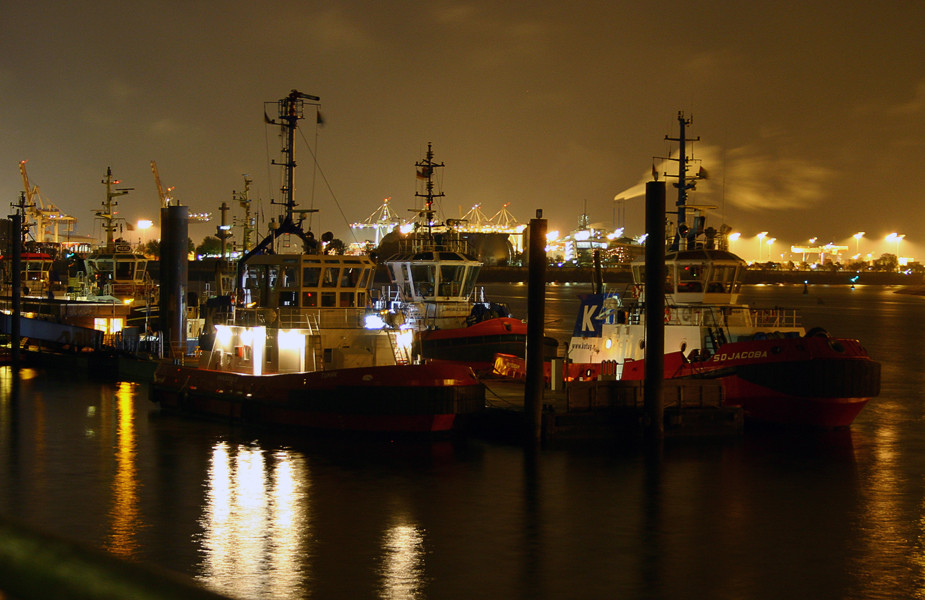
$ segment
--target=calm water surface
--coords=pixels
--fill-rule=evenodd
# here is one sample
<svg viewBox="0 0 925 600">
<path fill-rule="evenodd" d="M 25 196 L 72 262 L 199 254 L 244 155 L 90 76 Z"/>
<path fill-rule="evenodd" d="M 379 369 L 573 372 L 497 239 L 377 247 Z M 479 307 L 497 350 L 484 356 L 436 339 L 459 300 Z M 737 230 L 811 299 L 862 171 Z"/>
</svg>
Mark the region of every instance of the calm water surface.
<svg viewBox="0 0 925 600">
<path fill-rule="evenodd" d="M 891 287 L 825 287 L 749 287 L 744 296 L 753 305 L 802 307 L 805 327 L 823 326 L 833 333 L 858 338 L 883 365 L 882 395 L 867 406 L 849 431 L 824 433 L 750 432 L 736 441 L 668 444 L 658 456 L 615 447 L 549 448 L 532 457 L 517 447 L 470 440 L 427 442 L 314 439 L 279 435 L 159 414 L 144 385 L 96 383 L 70 374 L 26 370 L 17 395 L 8 368 L 0 368 L 0 514 L 131 559 L 183 572 L 235 598 L 904 598 L 925 597 L 925 335 L 925 298 L 895 294 Z M 548 331 L 565 340 L 572 327 L 576 293 L 589 291 L 587 286 L 550 286 L 547 307 Z M 505 298 L 522 316 L 527 286 L 491 285 L 489 293 Z"/>
</svg>

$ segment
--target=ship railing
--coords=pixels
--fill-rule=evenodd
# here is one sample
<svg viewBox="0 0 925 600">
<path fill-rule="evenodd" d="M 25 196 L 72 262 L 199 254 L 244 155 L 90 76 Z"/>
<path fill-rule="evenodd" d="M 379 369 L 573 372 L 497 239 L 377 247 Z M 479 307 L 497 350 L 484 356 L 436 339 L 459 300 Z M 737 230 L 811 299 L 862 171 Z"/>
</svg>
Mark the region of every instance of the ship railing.
<svg viewBox="0 0 925 600">
<path fill-rule="evenodd" d="M 801 322 L 800 315 L 797 309 L 793 308 L 780 308 L 777 307 L 769 309 L 750 309 L 751 316 L 754 326 L 760 328 L 796 328 L 801 327 Z"/>
<path fill-rule="evenodd" d="M 400 252 L 417 253 L 428 251 L 437 252 L 455 252 L 464 254 L 468 254 L 468 241 L 455 234 L 447 233 L 441 237 L 439 244 L 432 236 L 411 236 L 407 239 L 401 240 L 399 244 Z"/>
</svg>

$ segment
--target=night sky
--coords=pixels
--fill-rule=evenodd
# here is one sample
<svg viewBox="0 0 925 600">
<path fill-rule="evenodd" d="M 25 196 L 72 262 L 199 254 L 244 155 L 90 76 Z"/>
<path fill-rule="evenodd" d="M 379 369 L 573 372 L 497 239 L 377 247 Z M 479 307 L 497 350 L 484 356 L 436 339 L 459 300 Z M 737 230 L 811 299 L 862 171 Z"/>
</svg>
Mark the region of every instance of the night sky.
<svg viewBox="0 0 925 600">
<path fill-rule="evenodd" d="M 727 223 L 743 234 L 736 252 L 755 259 L 758 231 L 777 238 L 775 255 L 811 237 L 855 248 L 854 233 L 864 231 L 861 253 L 897 252 L 883 237 L 894 231 L 906 235 L 899 254 L 925 259 L 925 34 L 925 4 L 919 0 L 880 2 L 562 2 L 366 2 L 108 1 L 68 2 L 4 2 L 0 40 L 0 200 L 16 202 L 23 187 L 17 164 L 27 158 L 30 178 L 47 200 L 79 219 L 78 233 L 98 236 L 92 213 L 103 201 L 106 166 L 134 192 L 120 200 L 120 213 L 128 222 L 156 217 L 159 203 L 149 161 L 157 161 L 161 179 L 191 211 L 215 211 L 249 175 L 266 219 L 278 213 L 268 200 L 279 197 L 280 168 L 268 165 L 280 153 L 277 129 L 264 126 L 264 104 L 285 97 L 292 88 L 321 97 L 322 127 L 306 122 L 296 147 L 299 207 L 321 209 L 311 228 L 355 242 L 346 224 L 367 218 L 387 196 L 401 214 L 414 206 L 415 164 L 431 141 L 442 170 L 443 215 L 455 218 L 477 203 L 490 217 L 506 202 L 522 222 L 542 207 L 551 229 L 572 230 L 585 206 L 592 222 L 608 228 L 622 220 L 613 200 L 651 177 L 653 158 L 671 152 L 664 135 L 677 136 L 677 113 L 693 116 L 694 153 L 711 177 L 700 184 L 692 202 L 717 205 L 711 224 Z M 639 197 L 624 201 L 627 233 L 643 233 L 642 201 Z M 214 232 L 215 223 L 190 227 L 194 241 Z M 317 144 L 319 175 L 313 177 L 310 150 Z"/>
</svg>

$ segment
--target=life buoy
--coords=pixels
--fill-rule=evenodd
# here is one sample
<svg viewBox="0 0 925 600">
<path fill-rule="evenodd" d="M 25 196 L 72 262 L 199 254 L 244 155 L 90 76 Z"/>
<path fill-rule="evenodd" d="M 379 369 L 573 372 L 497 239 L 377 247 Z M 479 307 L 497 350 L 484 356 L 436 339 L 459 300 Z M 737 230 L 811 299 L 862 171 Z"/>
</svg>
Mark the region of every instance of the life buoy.
<svg viewBox="0 0 925 600">
<path fill-rule="evenodd" d="M 671 309 L 668 307 L 666 307 L 664 313 L 664 322 L 667 323 L 671 320 Z"/>
</svg>

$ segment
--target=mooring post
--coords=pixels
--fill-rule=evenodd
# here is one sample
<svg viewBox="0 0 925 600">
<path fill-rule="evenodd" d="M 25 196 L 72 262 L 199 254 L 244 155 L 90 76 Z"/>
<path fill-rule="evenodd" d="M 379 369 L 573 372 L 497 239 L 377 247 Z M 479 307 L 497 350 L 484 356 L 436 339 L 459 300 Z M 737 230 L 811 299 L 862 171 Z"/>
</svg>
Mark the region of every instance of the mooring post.
<svg viewBox="0 0 925 600">
<path fill-rule="evenodd" d="M 11 291 L 12 311 L 10 331 L 11 337 L 11 359 L 14 370 L 19 368 L 20 362 L 21 324 L 21 294 L 22 282 L 21 277 L 22 225 L 23 213 L 18 209 L 10 218 L 11 222 L 11 233 L 10 237 L 12 266 L 12 287 Z M 25 194 L 21 195 L 20 207 L 24 206 Z"/>
<path fill-rule="evenodd" d="M 524 407 L 527 430 L 526 442 L 530 443 L 540 441 L 542 433 L 542 409 L 544 390 L 544 373 L 543 350 L 545 311 L 545 301 L 546 241 L 547 221 L 542 218 L 542 209 L 537 209 L 536 218 L 530 220 L 528 231 L 528 287 L 527 312 L 526 373 Z"/>
<path fill-rule="evenodd" d="M 161 209 L 162 237 L 160 248 L 159 265 L 160 269 L 159 310 L 160 330 L 166 338 L 164 346 L 172 359 L 182 360 L 186 352 L 186 338 L 187 320 L 186 316 L 188 280 L 188 206 L 172 205 Z"/>
<path fill-rule="evenodd" d="M 645 286 L 645 350 L 644 399 L 646 434 L 655 439 L 661 439 L 664 435 L 664 331 L 666 315 L 665 310 L 665 206 L 666 190 L 665 183 L 660 181 L 651 181 L 646 183 L 646 199 Z"/>
</svg>

